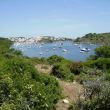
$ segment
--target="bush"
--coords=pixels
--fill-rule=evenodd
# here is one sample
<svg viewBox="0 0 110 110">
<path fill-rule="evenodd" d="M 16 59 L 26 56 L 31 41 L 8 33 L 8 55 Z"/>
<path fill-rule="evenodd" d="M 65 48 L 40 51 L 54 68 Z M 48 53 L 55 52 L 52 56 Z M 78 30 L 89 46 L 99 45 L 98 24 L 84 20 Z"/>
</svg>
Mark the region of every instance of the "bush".
<svg viewBox="0 0 110 110">
<path fill-rule="evenodd" d="M 93 80 L 89 80 L 85 81 L 84 86 L 85 88 L 84 97 L 83 101 L 81 98 L 75 105 L 71 106 L 70 105 L 70 110 L 109 110 L 110 108 L 110 83 L 109 81 L 105 81 L 104 79 L 100 77 L 99 79 L 99 77 Z"/>
<path fill-rule="evenodd" d="M 41 75 L 35 70 L 33 66 L 26 62 L 22 60 L 17 60 L 18 59 L 14 60 L 9 60 L 11 61 L 7 63 L 7 66 L 8 68 L 4 70 L 4 71 L 0 73 L 0 97 L 1 109 L 2 109 L 9 106 L 10 107 L 9 103 L 16 105 L 16 109 L 20 110 L 25 109 L 27 109 L 27 107 L 31 110 L 35 109 L 40 110 L 49 110 L 53 108 L 54 106 L 54 105 L 60 97 L 61 91 L 59 85 L 57 81 L 54 77 L 50 76 Z M 5 106 L 4 104 L 5 102 Z"/>
<path fill-rule="evenodd" d="M 75 62 L 71 64 L 70 67 L 70 71 L 76 75 L 79 75 L 83 69 L 83 64 L 80 62 Z"/>
<path fill-rule="evenodd" d="M 52 69 L 52 73 L 50 73 L 58 78 L 65 80 L 68 80 L 73 81 L 74 79 L 74 74 L 71 73 L 70 68 L 66 65 L 55 64 Z"/>
<path fill-rule="evenodd" d="M 110 73 L 106 73 L 104 74 L 105 80 L 110 81 Z"/>
<path fill-rule="evenodd" d="M 51 64 L 52 64 L 60 62 L 65 58 L 55 55 L 54 55 L 50 57 L 46 60 Z"/>
<path fill-rule="evenodd" d="M 10 42 L 5 39 L 0 40 L 0 110 L 51 110 L 57 102 L 60 97 L 61 93 L 61 90 L 59 86 L 58 82 L 54 77 L 50 76 L 43 75 L 38 73 L 38 71 L 34 68 L 33 61 L 34 63 L 33 59 L 27 58 L 22 56 L 19 51 L 11 50 L 9 48 L 11 44 Z M 40 60 L 37 59 L 35 60 L 40 62 L 43 61 L 45 62 L 44 59 L 40 59 Z M 6 49 L 4 50 L 2 52 L 2 49 Z"/>
<path fill-rule="evenodd" d="M 97 57 L 110 58 L 110 46 L 102 46 L 100 47 L 95 49 L 95 53 Z"/>
<path fill-rule="evenodd" d="M 50 64 L 53 64 L 53 66 L 51 74 L 57 77 L 58 78 L 65 80 L 72 81 L 74 80 L 74 74 L 72 74 L 72 72 L 70 70 L 70 65 L 72 62 L 63 58 L 64 57 L 60 57 L 55 55 L 50 57 L 46 60 L 48 60 Z"/>
<path fill-rule="evenodd" d="M 94 66 L 100 69 L 102 69 L 106 71 L 108 69 L 110 69 L 109 66 L 110 68 L 110 58 L 98 58 L 93 64 Z"/>
</svg>

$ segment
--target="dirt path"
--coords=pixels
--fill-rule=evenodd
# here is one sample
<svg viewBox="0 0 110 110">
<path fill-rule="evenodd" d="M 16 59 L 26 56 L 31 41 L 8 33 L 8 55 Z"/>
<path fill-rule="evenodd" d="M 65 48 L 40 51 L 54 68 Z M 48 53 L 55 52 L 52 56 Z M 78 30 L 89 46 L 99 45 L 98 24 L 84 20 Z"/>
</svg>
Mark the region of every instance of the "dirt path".
<svg viewBox="0 0 110 110">
<path fill-rule="evenodd" d="M 82 94 L 83 90 L 82 84 L 81 86 L 79 83 L 78 83 L 74 81 L 75 82 L 69 82 L 61 81 L 59 78 L 58 80 L 60 85 L 62 89 L 62 93 L 64 94 L 64 98 L 59 100 L 57 104 L 56 105 L 56 110 L 68 110 L 69 105 L 73 102 L 76 102 L 77 101 L 80 94 Z M 50 74 L 52 70 L 52 66 L 43 64 L 37 64 L 35 67 L 38 71 L 49 75 Z"/>
<path fill-rule="evenodd" d="M 63 99 L 59 100 L 57 104 L 56 105 L 56 110 L 68 110 L 68 108 L 70 104 L 70 103 L 74 102 L 76 102 L 78 99 L 80 94 L 82 94 L 83 89 L 82 85 L 81 85 L 76 82 L 67 82 L 59 80 L 59 83 L 62 88 L 63 91 L 62 91 L 64 95 L 65 95 Z M 69 102 L 69 103 L 65 103 L 64 100 L 70 101 Z"/>
<path fill-rule="evenodd" d="M 44 73 L 49 75 L 50 74 L 52 70 L 52 66 L 50 65 L 42 64 L 38 64 L 36 65 L 35 66 L 35 67 L 39 72 Z"/>
</svg>

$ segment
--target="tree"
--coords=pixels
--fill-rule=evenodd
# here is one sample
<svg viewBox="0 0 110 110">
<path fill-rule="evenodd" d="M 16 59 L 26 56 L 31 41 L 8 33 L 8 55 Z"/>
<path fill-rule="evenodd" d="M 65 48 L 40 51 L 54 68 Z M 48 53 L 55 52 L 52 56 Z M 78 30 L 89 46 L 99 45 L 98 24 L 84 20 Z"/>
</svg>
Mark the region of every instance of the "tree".
<svg viewBox="0 0 110 110">
<path fill-rule="evenodd" d="M 95 53 L 97 57 L 110 58 L 110 46 L 102 46 L 100 47 L 95 49 Z"/>
</svg>

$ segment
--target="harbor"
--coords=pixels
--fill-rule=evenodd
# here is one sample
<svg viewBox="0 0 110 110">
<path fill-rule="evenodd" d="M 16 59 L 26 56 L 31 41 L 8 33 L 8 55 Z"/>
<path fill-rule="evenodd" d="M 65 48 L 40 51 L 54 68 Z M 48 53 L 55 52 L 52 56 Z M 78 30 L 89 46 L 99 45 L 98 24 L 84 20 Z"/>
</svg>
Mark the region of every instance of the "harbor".
<svg viewBox="0 0 110 110">
<path fill-rule="evenodd" d="M 15 44 L 11 47 L 17 49 L 17 50 L 21 50 L 22 51 L 24 56 L 33 57 L 37 57 L 41 58 L 42 57 L 47 58 L 53 55 L 56 55 L 61 56 L 67 59 L 75 61 L 85 61 L 90 55 L 94 55 L 94 49 L 100 45 L 96 44 L 98 45 L 95 44 L 81 43 L 80 44 L 72 42 L 73 41 L 56 41 L 58 42 L 46 43 L 38 43 L 40 42 L 36 43 L 35 42 L 31 43 L 16 43 L 18 42 L 14 43 Z"/>
</svg>

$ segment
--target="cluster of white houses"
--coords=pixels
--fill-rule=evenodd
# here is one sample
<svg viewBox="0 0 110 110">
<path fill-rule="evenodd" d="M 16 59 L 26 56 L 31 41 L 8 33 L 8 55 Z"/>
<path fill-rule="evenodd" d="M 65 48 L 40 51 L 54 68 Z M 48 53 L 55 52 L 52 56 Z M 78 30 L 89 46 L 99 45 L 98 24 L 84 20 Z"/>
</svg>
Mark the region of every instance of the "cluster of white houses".
<svg viewBox="0 0 110 110">
<path fill-rule="evenodd" d="M 60 38 L 49 36 L 41 36 L 39 37 L 33 37 L 29 38 L 23 37 L 13 37 L 9 38 L 10 40 L 15 42 L 16 43 L 37 43 L 43 41 L 43 39 L 47 39 L 48 41 L 48 39 L 52 41 L 62 41 L 67 40 L 67 38 L 62 38 L 58 37 Z M 70 39 L 68 39 L 68 40 L 69 40 Z"/>
</svg>

